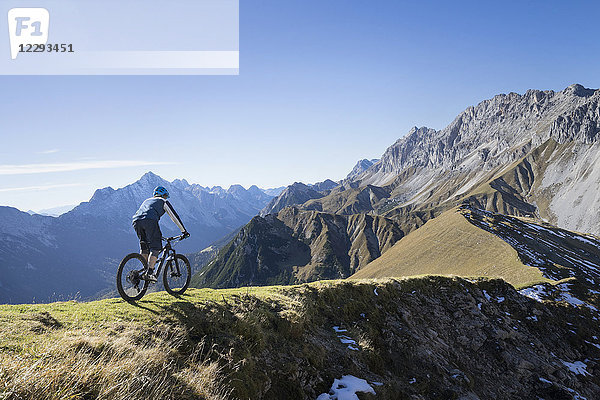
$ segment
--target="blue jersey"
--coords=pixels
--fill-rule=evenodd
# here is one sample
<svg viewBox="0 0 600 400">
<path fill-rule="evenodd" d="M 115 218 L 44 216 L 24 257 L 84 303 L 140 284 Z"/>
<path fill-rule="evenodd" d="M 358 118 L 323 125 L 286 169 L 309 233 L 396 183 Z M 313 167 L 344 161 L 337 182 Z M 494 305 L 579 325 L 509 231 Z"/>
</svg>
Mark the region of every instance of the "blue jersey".
<svg viewBox="0 0 600 400">
<path fill-rule="evenodd" d="M 186 231 L 184 226 L 181 220 L 171 205 L 167 200 L 160 197 L 153 197 L 145 200 L 141 205 L 137 211 L 133 216 L 133 222 L 140 220 L 153 220 L 158 222 L 162 216 L 166 212 L 169 216 L 182 232 Z"/>
<path fill-rule="evenodd" d="M 164 207 L 166 200 L 162 198 L 158 197 L 154 197 L 145 200 L 141 205 L 133 217 L 133 221 L 148 219 L 158 221 L 162 215 L 166 212 Z"/>
</svg>

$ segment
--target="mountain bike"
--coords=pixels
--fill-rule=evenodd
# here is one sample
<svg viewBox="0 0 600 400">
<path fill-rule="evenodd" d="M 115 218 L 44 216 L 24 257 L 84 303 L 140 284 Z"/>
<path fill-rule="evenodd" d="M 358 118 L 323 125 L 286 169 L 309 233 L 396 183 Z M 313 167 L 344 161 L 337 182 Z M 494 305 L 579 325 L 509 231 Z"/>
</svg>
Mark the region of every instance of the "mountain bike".
<svg viewBox="0 0 600 400">
<path fill-rule="evenodd" d="M 184 239 L 184 235 L 180 235 L 161 239 L 166 242 L 160 254 L 155 267 L 155 276 L 159 277 L 164 266 L 163 281 L 164 287 L 168 293 L 175 296 L 183 294 L 188 287 L 191 279 L 191 269 L 189 260 L 183 254 L 177 254 L 173 247 L 175 243 Z M 146 259 L 140 253 L 131 253 L 124 257 L 118 268 L 117 275 L 117 288 L 122 298 L 127 301 L 135 301 L 141 299 L 145 294 L 151 281 L 144 278 L 148 272 L 148 264 Z"/>
</svg>

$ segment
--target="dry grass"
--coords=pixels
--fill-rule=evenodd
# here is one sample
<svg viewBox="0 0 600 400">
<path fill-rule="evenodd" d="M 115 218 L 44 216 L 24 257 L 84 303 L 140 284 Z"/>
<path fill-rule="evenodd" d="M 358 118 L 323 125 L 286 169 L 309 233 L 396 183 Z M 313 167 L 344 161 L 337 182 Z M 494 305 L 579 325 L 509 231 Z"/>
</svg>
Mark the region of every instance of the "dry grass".
<svg viewBox="0 0 600 400">
<path fill-rule="evenodd" d="M 508 244 L 498 237 L 469 223 L 455 208 L 429 221 L 422 227 L 403 238 L 385 253 L 352 276 L 352 279 L 414 276 L 427 274 L 440 275 L 454 275 L 468 277 L 500 277 L 515 286 L 548 281 L 537 268 L 524 265 L 519 259 L 517 252 Z"/>
<path fill-rule="evenodd" d="M 222 387 L 222 371 L 217 361 L 208 361 L 202 343 L 194 349 L 184 349 L 186 342 L 184 332 L 163 326 L 149 330 L 119 325 L 112 329 L 95 332 L 87 330 L 66 331 L 60 339 L 48 343 L 35 354 L 3 352 L 0 362 L 0 399 L 157 399 L 201 399 L 218 400 L 228 398 L 228 394 Z"/>
</svg>

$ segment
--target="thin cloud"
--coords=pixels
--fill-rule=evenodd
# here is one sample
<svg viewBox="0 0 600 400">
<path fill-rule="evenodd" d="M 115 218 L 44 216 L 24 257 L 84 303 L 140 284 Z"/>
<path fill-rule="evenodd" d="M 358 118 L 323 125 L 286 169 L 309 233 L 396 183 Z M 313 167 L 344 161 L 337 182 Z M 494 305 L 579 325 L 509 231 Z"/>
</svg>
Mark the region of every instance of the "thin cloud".
<svg viewBox="0 0 600 400">
<path fill-rule="evenodd" d="M 6 165 L 0 165 L 0 175 L 13 175 L 34 174 L 83 170 L 92 169 L 102 169 L 147 166 L 158 165 L 170 165 L 175 163 L 165 162 L 137 161 L 130 160 L 107 160 L 103 161 L 94 161 L 82 162 L 60 163 L 36 164 Z"/>
<path fill-rule="evenodd" d="M 60 151 L 59 149 L 48 149 L 50 150 L 46 150 L 37 152 L 37 154 L 51 154 L 56 153 Z"/>
<path fill-rule="evenodd" d="M 85 184 L 79 183 L 73 183 L 71 184 L 55 184 L 51 185 L 29 186 L 24 187 L 4 188 L 0 188 L 0 192 L 11 192 L 32 191 L 48 190 L 52 189 L 69 187 L 82 186 Z"/>
</svg>

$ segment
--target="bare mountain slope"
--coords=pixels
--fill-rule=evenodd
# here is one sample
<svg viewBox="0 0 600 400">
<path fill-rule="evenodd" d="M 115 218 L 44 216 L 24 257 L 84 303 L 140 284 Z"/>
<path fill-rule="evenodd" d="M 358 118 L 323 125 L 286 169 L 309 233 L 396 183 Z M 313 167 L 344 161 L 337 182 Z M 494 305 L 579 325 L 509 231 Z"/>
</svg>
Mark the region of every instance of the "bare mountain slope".
<svg viewBox="0 0 600 400">
<path fill-rule="evenodd" d="M 394 221 L 382 217 L 359 214 L 349 216 L 329 214 L 315 211 L 305 211 L 289 206 L 276 215 L 270 214 L 264 217 L 256 217 L 239 232 L 228 245 L 221 249 L 215 260 L 194 276 L 192 284 L 198 287 L 235 287 L 247 285 L 286 284 L 324 279 L 346 278 L 360 268 L 381 255 L 403 236 L 403 233 Z"/>
</svg>

